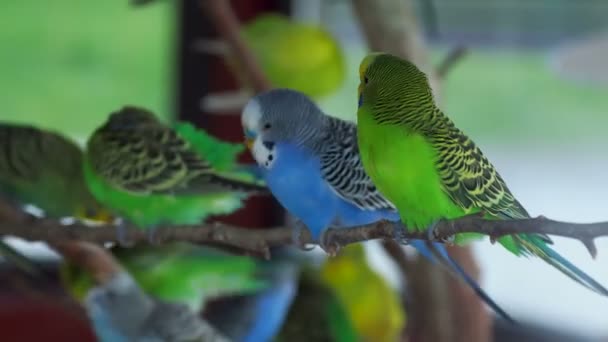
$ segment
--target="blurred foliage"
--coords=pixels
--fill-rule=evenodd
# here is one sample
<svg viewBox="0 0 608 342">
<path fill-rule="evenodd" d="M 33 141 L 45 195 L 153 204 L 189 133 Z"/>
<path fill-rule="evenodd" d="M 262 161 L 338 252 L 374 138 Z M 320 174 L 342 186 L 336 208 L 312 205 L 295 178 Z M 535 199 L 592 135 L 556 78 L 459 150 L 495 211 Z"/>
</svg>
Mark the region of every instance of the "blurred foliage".
<svg viewBox="0 0 608 342">
<path fill-rule="evenodd" d="M 288 17 L 276 14 L 262 14 L 243 26 L 243 35 L 256 55 L 270 81 L 274 86 L 292 88 L 301 91 L 314 98 L 325 96 L 333 92 L 342 85 L 345 78 L 345 58 L 337 40 L 333 37 L 324 28 L 313 25 L 291 21 Z"/>
<path fill-rule="evenodd" d="M 135 11 L 123 0 L 94 1 L 66 0 L 56 0 L 49 4 L 36 1 L 4 0 L 0 14 L 1 29 L 0 80 L 0 102 L 3 106 L 0 119 L 38 124 L 46 128 L 56 129 L 81 140 L 106 118 L 107 114 L 125 104 L 137 104 L 165 114 L 171 97 L 170 64 L 172 26 L 171 1 L 164 2 Z"/>
</svg>

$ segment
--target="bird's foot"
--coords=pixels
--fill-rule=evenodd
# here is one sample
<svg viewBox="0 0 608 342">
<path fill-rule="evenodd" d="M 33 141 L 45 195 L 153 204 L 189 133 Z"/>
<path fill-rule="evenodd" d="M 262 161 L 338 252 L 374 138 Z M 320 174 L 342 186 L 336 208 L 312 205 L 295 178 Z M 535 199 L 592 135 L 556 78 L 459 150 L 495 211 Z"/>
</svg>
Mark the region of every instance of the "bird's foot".
<svg viewBox="0 0 608 342">
<path fill-rule="evenodd" d="M 125 248 L 129 248 L 134 246 L 135 244 L 134 242 L 128 239 L 128 232 L 127 225 L 123 222 L 121 222 L 116 225 L 116 227 L 117 241 L 119 246 Z"/>
<path fill-rule="evenodd" d="M 438 224 L 444 220 L 437 220 L 430 225 L 427 230 L 427 239 L 430 241 L 440 242 L 449 245 L 453 245 L 455 241 L 455 235 L 446 236 L 441 234 L 440 233 L 437 229 Z"/>
<path fill-rule="evenodd" d="M 160 245 L 160 240 L 157 233 L 157 229 L 155 228 L 149 228 L 146 232 L 147 237 L 149 244 L 156 246 Z"/>
<path fill-rule="evenodd" d="M 341 245 L 337 237 L 338 229 L 333 228 L 329 228 L 323 232 L 320 238 L 319 246 L 331 257 L 335 257 L 341 249 Z"/>
<path fill-rule="evenodd" d="M 402 245 L 409 245 L 411 242 L 411 238 L 408 234 L 408 231 L 406 226 L 400 221 L 398 222 L 389 222 L 392 224 L 393 230 L 393 239 L 398 243 Z"/>
<path fill-rule="evenodd" d="M 314 249 L 314 245 L 309 244 L 310 238 L 310 233 L 307 226 L 300 220 L 296 219 L 294 223 L 292 238 L 292 242 L 300 249 L 304 251 L 309 251 Z"/>
</svg>

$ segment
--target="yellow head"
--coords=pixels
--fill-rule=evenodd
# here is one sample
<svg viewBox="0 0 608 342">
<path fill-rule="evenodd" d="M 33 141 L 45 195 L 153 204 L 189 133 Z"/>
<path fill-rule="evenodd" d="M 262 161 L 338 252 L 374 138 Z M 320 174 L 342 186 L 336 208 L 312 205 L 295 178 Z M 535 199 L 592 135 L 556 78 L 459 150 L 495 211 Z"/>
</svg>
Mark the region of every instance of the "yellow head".
<svg viewBox="0 0 608 342">
<path fill-rule="evenodd" d="M 427 76 L 414 65 L 408 61 L 386 53 L 371 53 L 362 60 L 359 70 L 360 82 L 358 89 L 359 103 L 359 107 L 366 105 L 372 108 L 380 107 L 385 108 L 395 107 L 402 111 L 404 110 L 416 108 L 427 103 L 433 103 L 432 96 L 432 92 L 428 82 Z"/>
</svg>

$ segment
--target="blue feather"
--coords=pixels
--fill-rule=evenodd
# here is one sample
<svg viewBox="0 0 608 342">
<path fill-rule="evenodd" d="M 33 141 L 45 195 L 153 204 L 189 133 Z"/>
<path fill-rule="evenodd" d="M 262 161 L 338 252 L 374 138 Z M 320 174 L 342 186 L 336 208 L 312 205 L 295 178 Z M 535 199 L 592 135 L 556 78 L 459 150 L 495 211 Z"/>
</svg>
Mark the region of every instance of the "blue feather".
<svg viewBox="0 0 608 342">
<path fill-rule="evenodd" d="M 265 170 L 265 182 L 277 200 L 293 215 L 299 218 L 308 228 L 314 240 L 318 241 L 323 232 L 331 226 L 347 228 L 375 222 L 383 219 L 398 220 L 399 216 L 395 211 L 389 210 L 365 211 L 339 197 L 323 178 L 321 172 L 320 159 L 303 147 L 287 143 L 276 143 L 275 150 L 277 155 L 271 168 Z"/>
<path fill-rule="evenodd" d="M 277 335 L 281 328 L 286 317 L 296 292 L 297 280 L 297 267 L 294 263 L 276 266 L 272 276 L 274 276 L 273 285 L 259 294 L 256 294 L 254 314 L 255 320 L 245 336 L 238 341 L 245 342 L 261 342 L 270 341 Z"/>
</svg>

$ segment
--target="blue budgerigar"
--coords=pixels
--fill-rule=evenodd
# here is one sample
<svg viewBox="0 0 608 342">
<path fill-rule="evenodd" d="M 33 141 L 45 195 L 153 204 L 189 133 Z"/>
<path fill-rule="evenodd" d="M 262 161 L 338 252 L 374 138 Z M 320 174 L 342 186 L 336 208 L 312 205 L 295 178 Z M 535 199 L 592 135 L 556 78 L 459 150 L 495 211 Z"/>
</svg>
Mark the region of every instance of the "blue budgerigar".
<svg viewBox="0 0 608 342">
<path fill-rule="evenodd" d="M 307 227 L 314 240 L 324 245 L 323 234 L 329 227 L 346 228 L 376 222 L 382 220 L 399 221 L 400 217 L 394 205 L 379 192 L 364 170 L 358 150 L 356 124 L 326 115 L 305 94 L 289 89 L 275 89 L 256 95 L 244 107 L 241 118 L 247 143 L 256 161 L 262 168 L 266 184 L 280 203 Z M 453 273 L 463 280 L 490 306 L 500 315 L 510 320 L 510 318 L 446 252 L 444 245 L 436 243 L 429 247 L 424 241 L 412 240 L 411 244 L 424 256 L 434 260 L 434 256 Z"/>
</svg>

